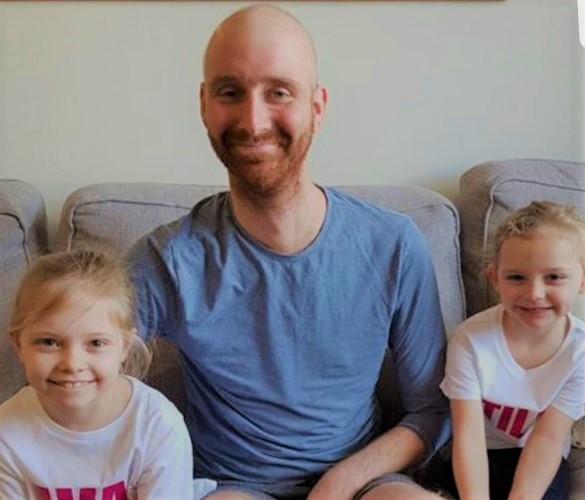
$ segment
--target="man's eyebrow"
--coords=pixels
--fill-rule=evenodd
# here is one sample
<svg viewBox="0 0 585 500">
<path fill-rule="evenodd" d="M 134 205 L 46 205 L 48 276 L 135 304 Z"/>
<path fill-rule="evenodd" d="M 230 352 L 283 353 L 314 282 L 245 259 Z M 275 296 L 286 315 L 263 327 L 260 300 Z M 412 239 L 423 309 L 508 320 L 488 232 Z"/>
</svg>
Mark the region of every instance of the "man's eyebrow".
<svg viewBox="0 0 585 500">
<path fill-rule="evenodd" d="M 213 78 L 210 83 L 210 89 L 216 89 L 224 85 L 241 85 L 241 81 L 238 77 L 231 75 L 222 75 Z M 300 89 L 301 85 L 295 80 L 290 78 L 282 77 L 272 77 L 267 79 L 265 83 L 267 83 L 272 86 L 280 86 L 290 88 L 294 90 Z"/>
<path fill-rule="evenodd" d="M 233 85 L 239 83 L 239 79 L 234 76 L 230 75 L 221 75 L 223 76 L 218 76 L 213 78 L 210 83 L 210 88 L 215 89 L 223 85 L 227 85 L 229 84 Z"/>
<path fill-rule="evenodd" d="M 284 77 L 273 77 L 268 80 L 271 85 L 282 86 L 294 88 L 298 88 L 300 86 L 298 82 L 292 79 Z"/>
</svg>

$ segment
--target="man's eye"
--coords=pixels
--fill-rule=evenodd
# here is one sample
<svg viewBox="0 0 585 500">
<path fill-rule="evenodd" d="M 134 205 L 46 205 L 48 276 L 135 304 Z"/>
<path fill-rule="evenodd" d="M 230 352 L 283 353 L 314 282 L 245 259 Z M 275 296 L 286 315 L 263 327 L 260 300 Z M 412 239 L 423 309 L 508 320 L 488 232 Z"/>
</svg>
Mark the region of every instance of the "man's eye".
<svg viewBox="0 0 585 500">
<path fill-rule="evenodd" d="M 286 100 L 292 97 L 291 93 L 287 90 L 285 89 L 280 88 L 272 90 L 271 94 L 274 99 L 279 100 Z"/>
<path fill-rule="evenodd" d="M 237 89 L 229 87 L 230 88 L 225 88 L 219 89 L 216 93 L 216 97 L 222 100 L 226 101 L 230 101 L 234 100 L 238 98 L 240 93 Z"/>
</svg>

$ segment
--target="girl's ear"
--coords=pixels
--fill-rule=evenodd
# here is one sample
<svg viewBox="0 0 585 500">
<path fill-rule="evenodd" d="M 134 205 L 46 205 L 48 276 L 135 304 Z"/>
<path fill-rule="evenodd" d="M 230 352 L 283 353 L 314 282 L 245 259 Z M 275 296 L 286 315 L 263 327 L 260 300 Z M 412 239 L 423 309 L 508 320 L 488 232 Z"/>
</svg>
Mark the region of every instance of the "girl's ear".
<svg viewBox="0 0 585 500">
<path fill-rule="evenodd" d="M 129 333 L 125 333 L 124 336 L 124 343 L 122 359 L 122 363 L 124 363 L 127 359 L 130 351 L 132 347 L 133 340 L 135 336 L 137 333 L 135 328 L 133 328 Z"/>
<path fill-rule="evenodd" d="M 581 294 L 585 294 L 585 260 L 584 258 L 581 262 L 582 270 L 582 277 L 581 284 L 579 289 L 579 293 Z"/>
<path fill-rule="evenodd" d="M 18 338 L 14 335 L 9 335 L 9 341 L 12 347 L 19 358 L 21 360 L 22 360 L 21 351 L 21 347 L 19 338 Z"/>
<path fill-rule="evenodd" d="M 485 273 L 489 281 L 494 288 L 497 289 L 498 280 L 497 273 L 497 267 L 493 264 L 489 264 L 486 268 Z"/>
</svg>

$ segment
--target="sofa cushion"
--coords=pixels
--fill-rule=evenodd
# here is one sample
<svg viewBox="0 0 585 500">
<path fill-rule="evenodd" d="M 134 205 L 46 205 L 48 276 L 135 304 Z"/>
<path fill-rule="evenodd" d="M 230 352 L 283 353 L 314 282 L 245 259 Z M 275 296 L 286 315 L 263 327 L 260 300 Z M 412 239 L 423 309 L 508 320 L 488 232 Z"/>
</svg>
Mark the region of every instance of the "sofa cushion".
<svg viewBox="0 0 585 500">
<path fill-rule="evenodd" d="M 16 180 L 0 180 L 0 323 L 0 393 L 0 402 L 4 401 L 24 383 L 24 377 L 17 358 L 8 340 L 7 330 L 16 290 L 23 274 L 33 259 L 46 250 L 47 238 L 47 231 L 45 205 L 39 193 L 30 184 Z"/>
<path fill-rule="evenodd" d="M 161 224 L 169 222 L 187 213 L 198 200 L 226 188 L 218 186 L 124 183 L 91 185 L 77 190 L 68 197 L 62 210 L 57 244 L 63 249 L 70 249 L 82 245 L 104 245 L 123 254 L 140 237 Z M 436 193 L 420 187 L 376 186 L 355 186 L 341 188 L 376 204 L 402 212 L 410 216 L 422 231 L 430 246 L 439 286 L 442 309 L 446 327 L 450 330 L 464 318 L 464 295 L 460 273 L 459 244 L 459 221 L 454 207 L 447 199 Z M 147 380 L 165 393 L 182 409 L 184 403 L 177 359 L 175 349 L 162 342 L 155 354 L 155 360 Z"/>
<path fill-rule="evenodd" d="M 497 302 L 497 298 L 488 282 L 484 272 L 485 264 L 485 256 L 491 240 L 491 234 L 511 212 L 536 200 L 544 200 L 575 205 L 581 213 L 585 215 L 585 164 L 581 163 L 546 160 L 519 159 L 513 160 L 488 162 L 475 166 L 463 174 L 460 179 L 460 192 L 455 202 L 461 219 L 461 249 L 462 269 L 467 301 L 467 314 L 471 315 L 483 310 Z"/>
</svg>

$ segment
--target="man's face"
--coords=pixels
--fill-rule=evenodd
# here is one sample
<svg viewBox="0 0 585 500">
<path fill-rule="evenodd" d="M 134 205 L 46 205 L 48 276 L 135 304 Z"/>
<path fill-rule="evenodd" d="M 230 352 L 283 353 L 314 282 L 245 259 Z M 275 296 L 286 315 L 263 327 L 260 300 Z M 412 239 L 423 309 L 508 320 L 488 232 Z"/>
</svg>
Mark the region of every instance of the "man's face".
<svg viewBox="0 0 585 500">
<path fill-rule="evenodd" d="M 324 105 L 324 91 L 316 87 L 312 54 L 308 57 L 306 41 L 291 33 L 269 30 L 259 34 L 257 26 L 247 25 L 233 31 L 227 36 L 220 36 L 210 44 L 205 67 L 205 80 L 201 87 L 201 112 L 213 149 L 229 171 L 231 185 L 249 199 L 256 201 L 269 199 L 294 186 L 303 173 L 307 153 L 314 133 L 319 124 Z"/>
</svg>

